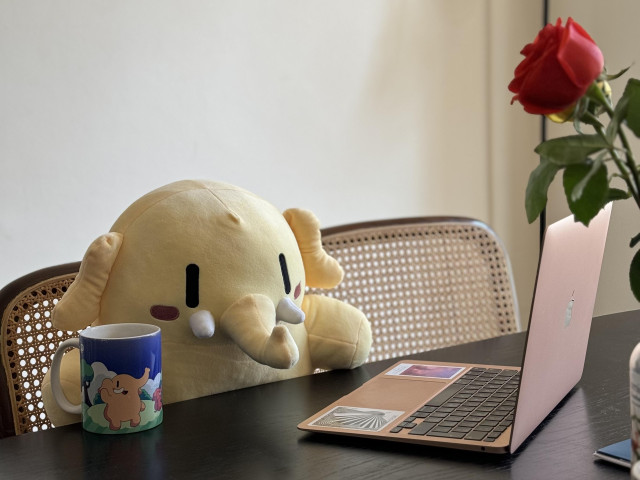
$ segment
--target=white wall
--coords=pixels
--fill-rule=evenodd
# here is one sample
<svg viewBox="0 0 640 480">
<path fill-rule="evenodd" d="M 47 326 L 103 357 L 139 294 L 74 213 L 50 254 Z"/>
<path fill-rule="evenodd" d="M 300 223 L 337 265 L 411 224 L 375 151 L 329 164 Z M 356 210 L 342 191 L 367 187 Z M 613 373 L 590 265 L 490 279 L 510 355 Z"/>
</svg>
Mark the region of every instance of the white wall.
<svg viewBox="0 0 640 480">
<path fill-rule="evenodd" d="M 40 267 L 80 259 L 91 240 L 107 230 L 124 208 L 139 196 L 163 184 L 182 178 L 209 178 L 231 182 L 258 193 L 282 209 L 299 205 L 314 210 L 325 226 L 370 219 L 431 214 L 472 216 L 488 222 L 505 241 L 512 257 L 522 309 L 526 320 L 537 260 L 537 225 L 527 226 L 523 206 L 525 180 L 537 161 L 531 150 L 539 138 L 538 121 L 510 104 L 507 88 L 522 47 L 540 28 L 541 5 L 529 0 L 436 0 L 270 1 L 70 0 L 58 2 L 0 0 L 0 284 Z"/>
</svg>

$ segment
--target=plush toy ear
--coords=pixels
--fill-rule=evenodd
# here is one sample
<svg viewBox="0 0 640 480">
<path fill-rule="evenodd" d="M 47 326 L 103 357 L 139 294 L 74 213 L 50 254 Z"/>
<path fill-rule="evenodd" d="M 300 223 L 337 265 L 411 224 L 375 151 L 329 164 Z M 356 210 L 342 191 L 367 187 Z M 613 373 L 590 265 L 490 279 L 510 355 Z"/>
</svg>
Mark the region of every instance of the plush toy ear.
<svg viewBox="0 0 640 480">
<path fill-rule="evenodd" d="M 319 221 L 313 213 L 307 210 L 299 209 L 288 209 L 283 214 L 295 236 L 301 253 L 305 270 L 306 282 L 308 286 L 320 288 L 333 288 L 341 282 L 344 274 L 337 260 L 327 254 L 322 247 Z"/>
<path fill-rule="evenodd" d="M 122 234 L 111 232 L 96 239 L 89 247 L 82 261 L 78 274 L 66 293 L 53 309 L 52 320 L 53 325 L 60 330 L 77 331 L 91 324 L 99 317 L 100 301 L 109 277 L 110 272 L 122 243 Z"/>
</svg>

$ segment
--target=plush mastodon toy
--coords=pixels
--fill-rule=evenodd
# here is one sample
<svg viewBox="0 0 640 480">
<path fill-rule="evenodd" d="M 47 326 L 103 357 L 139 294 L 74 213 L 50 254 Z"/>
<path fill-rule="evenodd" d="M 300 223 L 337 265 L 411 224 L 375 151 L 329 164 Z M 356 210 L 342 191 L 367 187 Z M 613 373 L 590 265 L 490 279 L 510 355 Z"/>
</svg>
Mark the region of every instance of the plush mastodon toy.
<svg viewBox="0 0 640 480">
<path fill-rule="evenodd" d="M 332 288 L 342 280 L 343 273 L 339 264 L 322 249 L 318 220 L 310 211 L 296 209 L 287 210 L 282 214 L 268 202 L 236 186 L 212 181 L 180 181 L 155 190 L 137 200 L 117 220 L 110 232 L 97 238 L 87 250 L 75 281 L 54 309 L 53 325 L 62 330 L 78 330 L 90 325 L 133 322 L 156 324 L 162 329 L 164 402 L 169 403 L 311 373 L 317 369 L 355 368 L 366 360 L 371 342 L 371 328 L 365 316 L 354 307 L 329 297 L 305 294 L 305 286 Z M 62 359 L 61 377 L 64 391 L 70 402 L 79 403 L 81 395 L 78 350 L 73 350 Z M 55 426 L 80 420 L 61 411 L 52 398 L 48 376 L 43 385 L 45 407 Z"/>
</svg>

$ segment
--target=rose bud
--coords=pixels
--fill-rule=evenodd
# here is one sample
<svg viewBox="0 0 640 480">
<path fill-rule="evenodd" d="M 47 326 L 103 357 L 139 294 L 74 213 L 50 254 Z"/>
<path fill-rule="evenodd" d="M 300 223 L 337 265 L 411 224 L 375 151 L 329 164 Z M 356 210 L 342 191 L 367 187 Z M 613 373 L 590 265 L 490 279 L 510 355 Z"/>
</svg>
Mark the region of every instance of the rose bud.
<svg viewBox="0 0 640 480">
<path fill-rule="evenodd" d="M 548 114 L 560 112 L 570 108 L 587 90 L 591 84 L 602 72 L 604 65 L 604 58 L 598 46 L 580 25 L 569 18 L 563 28 L 561 19 L 557 20 L 556 25 L 548 24 L 540 31 L 532 43 L 525 46 L 521 52 L 525 57 L 515 70 L 514 78 L 509 85 L 509 90 L 515 94 L 511 103 L 517 100 L 523 105 L 525 112 L 536 114 Z"/>
</svg>

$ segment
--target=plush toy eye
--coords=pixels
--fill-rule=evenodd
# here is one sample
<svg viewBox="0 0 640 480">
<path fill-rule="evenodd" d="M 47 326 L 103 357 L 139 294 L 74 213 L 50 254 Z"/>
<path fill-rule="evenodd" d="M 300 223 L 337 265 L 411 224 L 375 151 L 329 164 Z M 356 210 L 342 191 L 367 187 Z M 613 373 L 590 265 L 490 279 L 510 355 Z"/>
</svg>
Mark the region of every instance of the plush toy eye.
<svg viewBox="0 0 640 480">
<path fill-rule="evenodd" d="M 290 281 L 288 269 L 287 267 L 285 255 L 281 253 L 279 256 L 279 260 L 284 284 L 285 294 L 289 294 L 291 290 L 291 286 Z"/>
<path fill-rule="evenodd" d="M 189 264 L 186 268 L 186 305 L 191 308 L 196 308 L 199 304 L 199 269 L 198 265 L 194 264 Z"/>
</svg>

